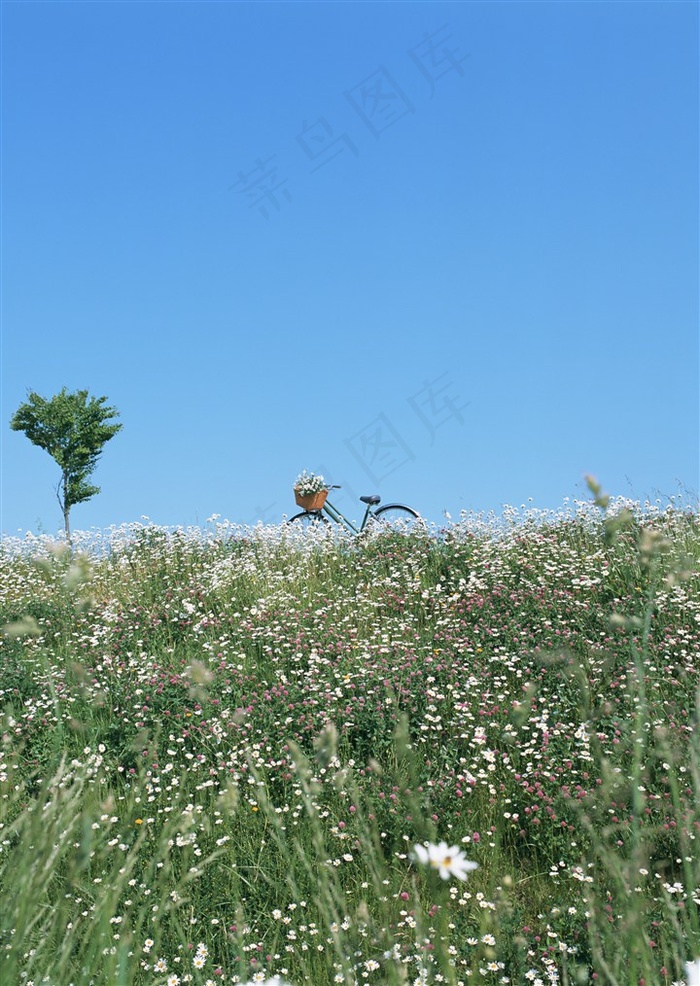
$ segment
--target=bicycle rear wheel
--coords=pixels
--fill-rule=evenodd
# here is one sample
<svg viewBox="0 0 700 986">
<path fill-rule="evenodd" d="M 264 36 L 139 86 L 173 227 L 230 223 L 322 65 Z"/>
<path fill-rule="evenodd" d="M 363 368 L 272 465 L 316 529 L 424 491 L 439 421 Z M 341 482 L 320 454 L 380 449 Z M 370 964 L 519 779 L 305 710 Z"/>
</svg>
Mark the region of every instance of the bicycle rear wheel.
<svg viewBox="0 0 700 986">
<path fill-rule="evenodd" d="M 289 518 L 288 523 L 295 523 L 297 527 L 313 530 L 322 530 L 330 524 L 329 520 L 319 511 L 304 511 Z"/>
<path fill-rule="evenodd" d="M 393 530 L 408 533 L 424 527 L 424 522 L 416 510 L 404 504 L 385 504 L 372 514 L 372 526 L 374 530 Z"/>
</svg>

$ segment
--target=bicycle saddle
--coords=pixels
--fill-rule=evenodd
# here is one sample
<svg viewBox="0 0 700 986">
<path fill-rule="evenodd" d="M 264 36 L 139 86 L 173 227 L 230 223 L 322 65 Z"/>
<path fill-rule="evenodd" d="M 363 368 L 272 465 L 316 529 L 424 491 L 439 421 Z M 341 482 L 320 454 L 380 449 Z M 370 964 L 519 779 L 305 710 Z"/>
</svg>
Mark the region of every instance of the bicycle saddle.
<svg viewBox="0 0 700 986">
<path fill-rule="evenodd" d="M 359 500 L 369 505 L 375 505 L 381 502 L 381 497 L 378 495 L 371 495 L 367 496 L 359 496 Z"/>
</svg>

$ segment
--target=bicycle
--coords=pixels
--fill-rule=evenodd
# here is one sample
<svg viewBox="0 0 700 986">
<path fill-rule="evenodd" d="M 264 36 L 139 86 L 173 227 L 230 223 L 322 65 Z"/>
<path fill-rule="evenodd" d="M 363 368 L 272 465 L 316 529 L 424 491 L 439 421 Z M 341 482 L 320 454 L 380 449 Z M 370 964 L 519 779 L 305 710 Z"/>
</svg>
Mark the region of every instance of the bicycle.
<svg viewBox="0 0 700 986">
<path fill-rule="evenodd" d="M 322 507 L 312 510 L 304 510 L 288 519 L 288 523 L 296 523 L 306 526 L 316 527 L 320 524 L 328 525 L 331 521 L 344 526 L 352 533 L 358 535 L 370 528 L 374 530 L 393 527 L 403 530 L 409 530 L 422 523 L 422 519 L 417 511 L 404 504 L 392 503 L 379 507 L 381 497 L 375 494 L 358 497 L 366 506 L 363 519 L 359 527 L 342 514 L 340 510 L 326 499 Z M 342 489 L 340 485 L 330 485 L 327 490 Z"/>
</svg>

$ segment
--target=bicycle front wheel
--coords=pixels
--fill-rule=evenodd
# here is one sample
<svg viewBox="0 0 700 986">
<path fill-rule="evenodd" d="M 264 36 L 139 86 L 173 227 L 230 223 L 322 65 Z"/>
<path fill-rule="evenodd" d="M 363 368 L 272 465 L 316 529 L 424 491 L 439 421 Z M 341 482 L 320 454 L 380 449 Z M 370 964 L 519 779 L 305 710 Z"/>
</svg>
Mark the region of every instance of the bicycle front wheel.
<svg viewBox="0 0 700 986">
<path fill-rule="evenodd" d="M 392 530 L 409 533 L 423 527 L 424 523 L 417 511 L 410 507 L 400 504 L 386 504 L 375 511 L 372 516 L 373 529 Z"/>
<path fill-rule="evenodd" d="M 288 523 L 295 523 L 297 527 L 312 530 L 324 530 L 329 524 L 329 520 L 319 511 L 304 511 L 289 518 Z"/>
</svg>

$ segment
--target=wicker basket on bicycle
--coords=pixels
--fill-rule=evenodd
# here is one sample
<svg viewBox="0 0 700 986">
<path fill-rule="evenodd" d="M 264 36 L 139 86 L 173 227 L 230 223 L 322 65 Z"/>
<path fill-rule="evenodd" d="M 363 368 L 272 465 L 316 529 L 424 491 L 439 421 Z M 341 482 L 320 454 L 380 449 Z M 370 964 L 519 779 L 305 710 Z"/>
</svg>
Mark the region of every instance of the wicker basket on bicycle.
<svg viewBox="0 0 700 986">
<path fill-rule="evenodd" d="M 296 504 L 308 511 L 318 511 L 322 509 L 328 496 L 328 490 L 326 489 L 310 494 L 301 494 L 295 489 L 294 491 Z"/>
</svg>

